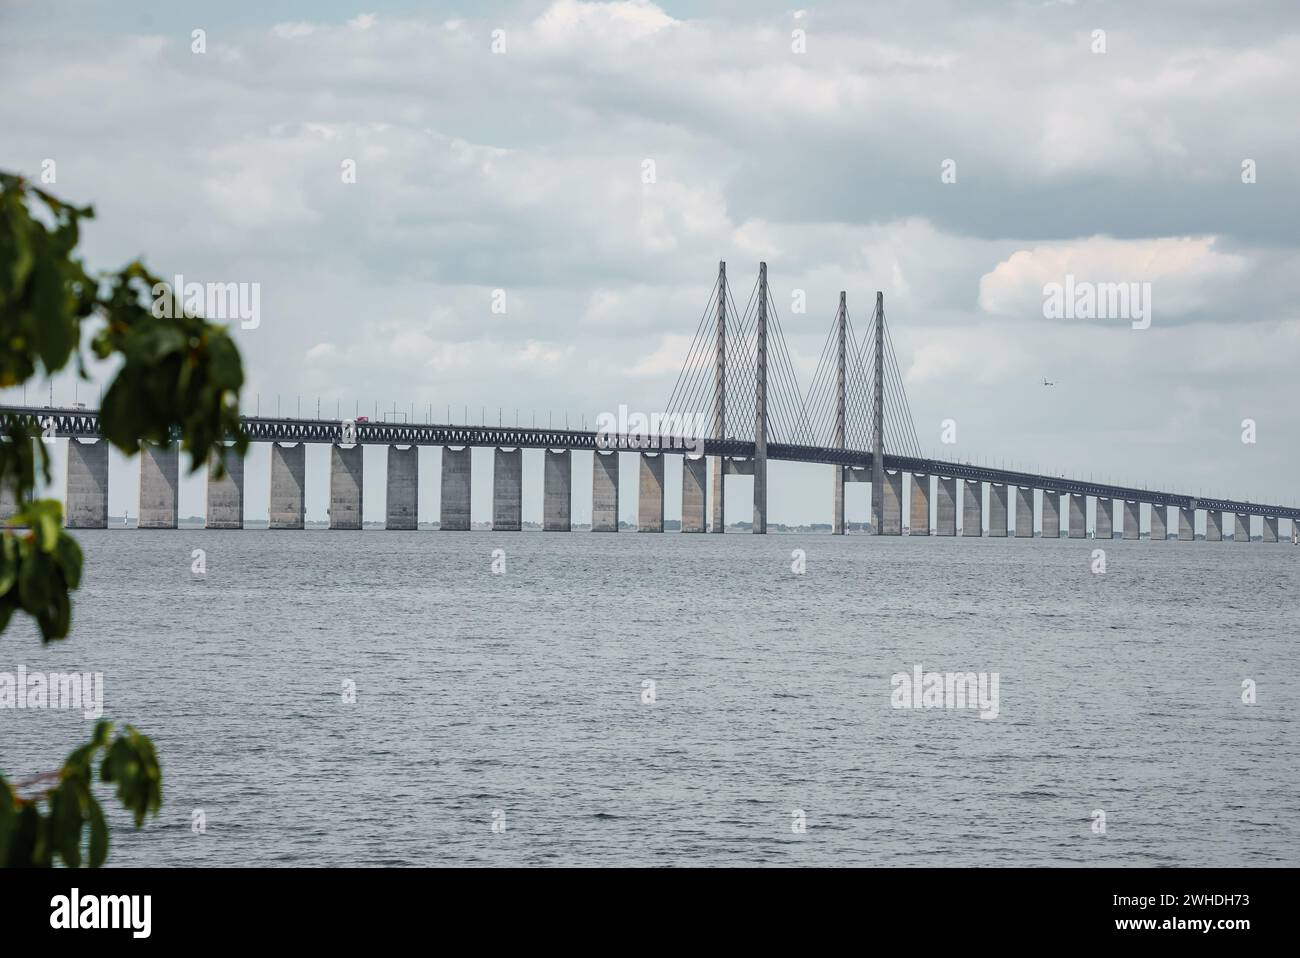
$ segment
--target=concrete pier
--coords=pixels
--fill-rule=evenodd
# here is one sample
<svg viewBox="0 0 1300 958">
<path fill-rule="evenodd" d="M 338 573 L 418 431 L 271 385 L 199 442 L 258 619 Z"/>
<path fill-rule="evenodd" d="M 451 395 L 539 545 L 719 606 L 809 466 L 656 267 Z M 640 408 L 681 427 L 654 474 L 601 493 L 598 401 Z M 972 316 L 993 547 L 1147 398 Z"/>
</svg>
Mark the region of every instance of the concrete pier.
<svg viewBox="0 0 1300 958">
<path fill-rule="evenodd" d="M 1008 488 L 1005 484 L 989 483 L 989 528 L 988 533 L 990 537 L 1007 537 L 1009 529 Z"/>
<path fill-rule="evenodd" d="M 1095 501 L 1095 512 L 1094 535 L 1095 539 L 1109 540 L 1113 538 L 1113 528 L 1114 506 L 1113 498 L 1097 497 Z"/>
<path fill-rule="evenodd" d="M 225 460 L 226 475 L 219 479 L 215 478 L 216 461 L 209 461 L 206 500 L 206 529 L 242 529 L 244 525 L 244 460 L 232 453 Z"/>
<path fill-rule="evenodd" d="M 619 527 L 619 455 L 617 451 L 604 452 L 595 449 L 593 456 L 592 532 L 617 532 Z M 722 472 L 720 468 L 717 474 L 717 484 L 721 486 Z M 721 532 L 720 522 L 715 531 Z M 719 500 L 715 499 L 715 508 L 719 505 Z M 716 464 L 721 465 L 722 460 L 718 459 Z"/>
<path fill-rule="evenodd" d="M 832 470 L 832 535 L 845 535 L 845 507 L 844 488 L 845 480 L 844 476 L 845 468 L 840 465 L 833 465 Z"/>
<path fill-rule="evenodd" d="M 108 511 L 108 442 L 104 439 L 91 443 L 69 438 L 68 447 L 65 495 L 66 509 L 65 526 L 72 529 L 106 528 Z"/>
<path fill-rule="evenodd" d="M 1222 541 L 1223 513 L 1217 510 L 1206 510 L 1206 533 L 1205 537 L 1206 541 Z"/>
<path fill-rule="evenodd" d="M 1263 516 L 1262 537 L 1262 542 L 1278 542 L 1278 521 L 1277 517 L 1271 517 Z"/>
<path fill-rule="evenodd" d="M 543 486 L 543 531 L 571 531 L 571 502 L 572 450 L 553 451 L 548 448 L 545 452 Z"/>
<path fill-rule="evenodd" d="M 179 467 L 180 463 L 179 448 L 177 444 L 157 445 L 147 442 L 143 442 L 140 451 L 139 508 L 138 529 L 176 529 L 178 524 Z"/>
<path fill-rule="evenodd" d="M 642 452 L 640 457 L 638 508 L 638 532 L 664 532 L 664 454 L 650 454 Z"/>
<path fill-rule="evenodd" d="M 1017 487 L 1015 526 L 1015 537 L 1033 538 L 1034 534 L 1034 491 L 1032 487 Z"/>
<path fill-rule="evenodd" d="M 493 511 L 492 531 L 520 531 L 522 527 L 522 450 L 518 448 L 510 450 L 496 448 L 494 452 Z"/>
<path fill-rule="evenodd" d="M 385 531 L 412 531 L 418 529 L 418 505 L 419 469 L 418 447 L 414 445 L 403 448 L 396 445 L 388 445 L 386 452 L 386 474 Z"/>
<path fill-rule="evenodd" d="M 885 535 L 902 535 L 902 491 L 903 475 L 901 471 L 884 473 L 884 488 L 883 515 L 881 533 Z"/>
<path fill-rule="evenodd" d="M 725 533 L 725 461 L 723 457 L 712 457 L 712 466 L 710 514 L 710 531 L 716 533 Z"/>
<path fill-rule="evenodd" d="M 333 530 L 360 530 L 362 526 L 363 477 L 363 449 L 359 444 L 346 448 L 338 444 L 332 444 L 330 451 L 330 475 L 329 528 Z"/>
<path fill-rule="evenodd" d="M 1125 540 L 1135 540 L 1140 539 L 1140 502 L 1133 500 L 1124 500 L 1122 535 Z"/>
<path fill-rule="evenodd" d="M 471 518 L 471 490 L 472 468 L 471 447 L 464 447 L 458 450 L 445 446 L 442 451 L 440 494 L 440 529 L 446 531 L 469 531 Z"/>
<path fill-rule="evenodd" d="M 706 531 L 706 485 L 707 461 L 702 457 L 693 459 L 688 455 L 682 455 L 682 507 L 681 532 L 702 533 Z"/>
<path fill-rule="evenodd" d="M 1234 541 L 1243 542 L 1250 542 L 1250 516 L 1242 514 L 1235 514 Z"/>
<path fill-rule="evenodd" d="M 1069 538 L 1086 538 L 1086 496 L 1072 493 L 1069 497 L 1069 517 L 1068 522 Z"/>
<path fill-rule="evenodd" d="M 1060 494 L 1054 490 L 1043 489 L 1042 494 L 1042 501 L 1041 536 L 1045 538 L 1059 538 L 1061 533 L 1060 512 Z"/>
<path fill-rule="evenodd" d="M 940 477 L 936 478 L 936 526 L 935 535 L 940 536 L 957 536 L 956 524 L 957 500 L 956 486 L 957 480 L 952 477 Z"/>
<path fill-rule="evenodd" d="M 930 477 L 925 474 L 911 474 L 911 495 L 909 522 L 910 536 L 928 536 L 930 532 Z"/>
<path fill-rule="evenodd" d="M 1168 537 L 1168 506 L 1153 504 L 1150 507 L 1150 540 L 1155 541 L 1166 541 Z"/>
<path fill-rule="evenodd" d="M 1195 508 L 1183 508 L 1179 507 L 1179 516 L 1178 539 L 1181 541 L 1189 541 L 1194 540 L 1194 526 Z"/>
<path fill-rule="evenodd" d="M 977 537 L 982 536 L 982 493 L 982 482 L 963 481 L 963 518 L 962 537 Z"/>
<path fill-rule="evenodd" d="M 305 443 L 289 446 L 273 443 L 271 449 L 271 475 L 268 528 L 302 530 L 305 524 Z"/>
</svg>

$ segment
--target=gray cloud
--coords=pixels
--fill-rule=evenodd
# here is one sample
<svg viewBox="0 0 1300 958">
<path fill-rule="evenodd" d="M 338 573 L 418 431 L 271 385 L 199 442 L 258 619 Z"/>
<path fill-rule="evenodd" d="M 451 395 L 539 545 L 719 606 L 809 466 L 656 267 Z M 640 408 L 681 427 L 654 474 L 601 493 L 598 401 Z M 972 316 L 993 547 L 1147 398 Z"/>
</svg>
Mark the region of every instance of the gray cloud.
<svg viewBox="0 0 1300 958">
<path fill-rule="evenodd" d="M 842 288 L 864 326 L 875 289 L 883 289 L 923 442 L 943 451 L 1170 484 L 1193 478 L 1223 492 L 1289 498 L 1297 334 L 1298 165 L 1290 107 L 1299 93 L 1300 24 L 1292 5 L 919 3 L 882 13 L 853 4 L 819 4 L 796 22 L 788 5 L 581 4 L 562 0 L 430 13 L 376 8 L 368 26 L 355 8 L 231 15 L 181 4 L 148 20 L 111 21 L 79 2 L 20 6 L 0 14 L 0 75 L 9 94 L 0 105 L 0 166 L 36 174 L 44 157 L 58 160 L 58 193 L 97 205 L 101 219 L 86 234 L 89 262 L 106 267 L 143 253 L 160 274 L 262 283 L 264 324 L 238 334 L 251 370 L 249 398 L 355 403 L 567 411 L 576 419 L 625 402 L 650 408 L 666 398 L 721 258 L 742 300 L 763 257 L 797 366 L 810 371 Z M 1152 328 L 1047 321 L 1040 310 L 1045 276 L 1105 269 L 1154 286 L 1158 311 Z M 776 519 L 824 519 L 830 500 L 792 481 L 773 490 Z M 960 421 L 961 448 L 941 450 L 926 438 L 946 416 Z M 1259 447 L 1242 449 L 1237 437 L 1243 415 L 1261 421 Z M 1171 264 L 1165 252 L 1200 242 L 1211 252 Z M 208 29 L 208 54 L 190 53 L 190 28 Z M 808 291 L 808 314 L 789 313 L 792 289 Z M 790 30 L 808 30 L 808 53 L 791 53 Z M 507 53 L 490 53 L 491 30 L 506 29 Z M 1106 29 L 1107 53 L 1090 52 L 1091 30 Z M 1258 183 L 1241 183 L 1242 159 L 1258 163 Z M 344 158 L 357 160 L 357 184 L 340 181 Z M 488 309 L 496 288 L 509 297 L 504 317 Z M 956 160 L 957 183 L 940 182 L 942 160 Z M 642 183 L 644 160 L 655 161 L 656 183 Z"/>
</svg>

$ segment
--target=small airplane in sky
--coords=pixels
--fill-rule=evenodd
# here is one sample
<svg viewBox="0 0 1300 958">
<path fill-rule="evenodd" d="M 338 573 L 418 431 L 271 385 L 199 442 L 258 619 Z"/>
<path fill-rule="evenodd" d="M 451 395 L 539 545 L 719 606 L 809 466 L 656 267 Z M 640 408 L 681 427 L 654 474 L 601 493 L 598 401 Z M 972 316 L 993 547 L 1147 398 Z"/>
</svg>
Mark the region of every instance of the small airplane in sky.
<svg viewBox="0 0 1300 958">
<path fill-rule="evenodd" d="M 1044 378 L 1043 383 L 1044 386 L 1053 386 L 1056 384 Z"/>
</svg>

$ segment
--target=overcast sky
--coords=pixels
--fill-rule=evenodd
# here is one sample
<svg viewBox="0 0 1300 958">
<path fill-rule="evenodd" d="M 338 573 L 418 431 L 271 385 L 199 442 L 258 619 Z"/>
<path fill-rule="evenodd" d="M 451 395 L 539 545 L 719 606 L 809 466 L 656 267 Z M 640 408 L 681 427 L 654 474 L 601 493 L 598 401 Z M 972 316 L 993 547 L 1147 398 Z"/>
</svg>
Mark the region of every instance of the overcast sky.
<svg viewBox="0 0 1300 958">
<path fill-rule="evenodd" d="M 805 389 L 843 288 L 861 330 L 881 289 L 922 447 L 935 456 L 1001 463 L 1187 492 L 1293 503 L 1300 466 L 1300 193 L 1300 9 L 1292 2 L 822 3 L 802 9 L 779 3 L 402 3 L 276 2 L 217 4 L 2 0 L 0 13 L 0 167 L 36 177 L 54 159 L 56 194 L 97 207 L 83 246 L 90 266 L 108 269 L 140 254 L 159 275 L 261 286 L 260 326 L 236 332 L 249 375 L 244 409 L 307 415 L 384 406 L 445 414 L 578 422 L 619 406 L 663 408 L 722 259 L 742 301 L 762 260 Z M 1151 320 L 1045 318 L 1043 287 L 1069 275 L 1080 281 L 1151 283 Z M 772 466 L 770 521 L 830 521 L 830 467 Z M 110 510 L 136 514 L 135 465 L 114 457 Z M 383 518 L 383 450 L 367 450 L 366 519 Z M 248 515 L 265 516 L 269 456 L 260 449 L 249 463 Z M 310 448 L 308 518 L 325 518 L 325 447 Z M 540 453 L 526 453 L 525 519 L 540 520 Z M 437 518 L 436 452 L 423 456 L 421 519 Z M 490 451 L 476 456 L 475 519 L 490 517 Z M 590 458 L 575 458 L 575 521 L 589 518 Z M 182 488 L 181 515 L 203 513 L 203 480 L 192 478 Z M 748 480 L 734 480 L 727 519 L 749 519 Z M 850 492 L 850 520 L 867 519 L 866 487 Z M 669 469 L 668 517 L 678 516 L 680 475 Z M 73 380 L 59 377 L 55 402 L 73 402 Z M 941 444 L 942 420 L 955 420 L 957 443 Z M 633 485 L 624 485 L 623 517 L 634 519 Z M 1257 443 L 1242 443 L 1242 420 L 1255 420 Z M 792 313 L 794 290 L 806 290 L 807 313 Z M 506 290 L 506 313 L 491 311 L 494 289 Z M 193 53 L 193 30 L 205 30 L 206 53 Z M 82 385 L 76 397 L 94 404 L 98 387 Z M 793 30 L 806 31 L 806 53 L 794 51 Z M 340 173 L 354 159 L 356 183 Z"/>
</svg>

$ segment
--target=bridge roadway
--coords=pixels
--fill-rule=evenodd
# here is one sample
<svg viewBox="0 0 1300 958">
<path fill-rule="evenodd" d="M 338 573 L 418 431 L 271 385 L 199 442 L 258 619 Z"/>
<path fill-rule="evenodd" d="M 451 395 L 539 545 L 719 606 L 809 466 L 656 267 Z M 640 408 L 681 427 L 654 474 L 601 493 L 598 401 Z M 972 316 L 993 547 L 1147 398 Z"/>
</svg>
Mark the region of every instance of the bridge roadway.
<svg viewBox="0 0 1300 958">
<path fill-rule="evenodd" d="M 624 451 L 681 452 L 680 440 L 651 440 L 647 446 L 626 437 L 600 437 L 596 431 L 536 427 L 398 423 L 270 417 L 240 417 L 251 441 L 287 443 L 341 443 L 346 423 L 352 423 L 357 444 L 586 450 L 617 448 Z M 1300 507 L 1191 496 L 1186 494 L 1106 484 L 1054 475 L 1027 473 L 965 463 L 884 454 L 886 470 L 1090 496 L 1191 509 L 1213 510 L 1246 515 L 1300 519 Z M 51 407 L 0 406 L 0 426 L 36 419 L 47 437 L 100 439 L 98 415 L 94 410 Z M 870 471 L 874 461 L 871 451 L 775 443 L 767 443 L 768 459 L 837 465 Z M 705 456 L 752 460 L 755 444 L 740 439 L 704 439 Z M 599 440 L 613 439 L 618 445 L 601 445 Z"/>
</svg>

